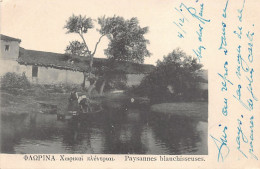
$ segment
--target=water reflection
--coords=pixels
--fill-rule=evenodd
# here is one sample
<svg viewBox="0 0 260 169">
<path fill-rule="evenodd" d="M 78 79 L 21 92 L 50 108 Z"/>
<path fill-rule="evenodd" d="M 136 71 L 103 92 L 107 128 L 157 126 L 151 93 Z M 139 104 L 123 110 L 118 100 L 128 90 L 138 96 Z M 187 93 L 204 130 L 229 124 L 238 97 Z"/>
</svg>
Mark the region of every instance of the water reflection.
<svg viewBox="0 0 260 169">
<path fill-rule="evenodd" d="M 35 113 L 2 117 L 1 126 L 2 127 L 1 134 L 1 149 L 2 153 L 79 153 L 136 154 L 207 154 L 207 123 L 187 118 L 171 116 L 153 113 L 147 111 L 135 109 L 131 109 L 124 113 L 120 112 L 102 112 L 90 116 L 83 120 L 57 121 L 55 115 Z"/>
</svg>

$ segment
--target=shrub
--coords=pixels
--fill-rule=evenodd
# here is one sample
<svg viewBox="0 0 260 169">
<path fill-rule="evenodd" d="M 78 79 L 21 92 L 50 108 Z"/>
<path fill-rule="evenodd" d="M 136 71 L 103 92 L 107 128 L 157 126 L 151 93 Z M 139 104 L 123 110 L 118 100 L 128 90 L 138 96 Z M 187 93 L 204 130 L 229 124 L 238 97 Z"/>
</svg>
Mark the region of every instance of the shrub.
<svg viewBox="0 0 260 169">
<path fill-rule="evenodd" d="M 181 101 L 179 102 L 186 101 L 193 101 L 197 100 L 200 96 L 200 91 L 198 87 L 199 78 L 198 73 L 201 69 L 202 65 L 197 62 L 197 59 L 187 55 L 179 49 L 177 49 L 165 56 L 162 61 L 158 60 L 157 63 L 156 68 L 145 77 L 144 78 L 138 88 L 137 87 L 135 92 L 141 95 L 148 96 L 152 102 L 156 103 L 173 101 L 176 102 Z"/>
<path fill-rule="evenodd" d="M 2 77 L 1 82 L 1 88 L 4 89 L 15 89 L 13 88 L 20 89 L 26 89 L 30 88 L 31 85 L 24 72 L 20 75 L 16 73 L 12 72 L 8 72 Z"/>
</svg>

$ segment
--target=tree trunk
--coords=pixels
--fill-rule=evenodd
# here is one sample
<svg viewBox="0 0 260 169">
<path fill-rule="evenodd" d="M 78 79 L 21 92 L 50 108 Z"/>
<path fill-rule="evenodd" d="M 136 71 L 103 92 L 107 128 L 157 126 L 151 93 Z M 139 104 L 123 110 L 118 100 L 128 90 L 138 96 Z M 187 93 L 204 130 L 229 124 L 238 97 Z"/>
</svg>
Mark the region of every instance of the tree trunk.
<svg viewBox="0 0 260 169">
<path fill-rule="evenodd" d="M 91 93 L 92 91 L 95 87 L 97 80 L 95 80 L 94 83 L 90 84 L 89 88 L 88 89 L 88 95 L 91 96 Z"/>
<path fill-rule="evenodd" d="M 88 88 L 88 95 L 91 96 L 91 93 L 94 88 L 95 88 L 96 80 L 95 80 L 92 84 L 90 80 L 90 86 Z M 91 77 L 92 70 L 93 60 L 93 55 L 90 55 L 90 59 L 89 72 L 89 77 Z"/>
<path fill-rule="evenodd" d="M 85 83 L 86 79 L 85 72 L 83 72 L 83 79 L 82 88 L 85 89 Z"/>
<path fill-rule="evenodd" d="M 106 83 L 106 80 L 104 80 L 100 88 L 100 95 L 103 95 L 104 88 Z"/>
</svg>

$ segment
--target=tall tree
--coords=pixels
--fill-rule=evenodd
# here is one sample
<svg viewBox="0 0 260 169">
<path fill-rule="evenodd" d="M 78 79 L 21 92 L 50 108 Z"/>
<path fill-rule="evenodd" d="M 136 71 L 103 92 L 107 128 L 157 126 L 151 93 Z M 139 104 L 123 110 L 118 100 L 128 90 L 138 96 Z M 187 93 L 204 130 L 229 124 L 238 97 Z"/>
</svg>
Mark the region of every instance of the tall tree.
<svg viewBox="0 0 260 169">
<path fill-rule="evenodd" d="M 104 50 L 109 60 L 107 63 L 107 70 L 103 74 L 103 82 L 100 89 L 100 93 L 102 95 L 105 84 L 109 79 L 113 79 L 113 74 L 118 74 L 115 70 L 116 64 L 119 64 L 119 61 L 125 61 L 137 63 L 143 63 L 145 57 L 149 57 L 151 55 L 147 48 L 147 44 L 149 44 L 149 40 L 147 40 L 144 36 L 148 31 L 148 27 L 141 27 L 137 18 L 136 17 L 130 18 L 132 19 L 127 20 L 122 17 L 117 16 L 106 18 L 105 16 L 98 19 L 98 23 L 101 25 L 101 29 L 99 30 L 101 34 L 106 34 L 109 40 L 108 48 Z M 114 77 L 121 79 L 126 79 L 119 73 L 119 76 Z"/>
<path fill-rule="evenodd" d="M 149 40 L 147 40 L 144 36 L 148 31 L 148 27 L 141 27 L 140 28 L 138 18 L 134 17 L 126 21 L 123 17 L 115 16 L 114 17 L 106 18 L 105 17 L 99 18 L 98 22 L 102 25 L 103 25 L 100 30 L 100 33 L 107 33 L 107 36 L 110 41 L 110 42 L 107 49 L 105 50 L 105 54 L 107 55 L 109 59 L 120 61 L 128 61 L 138 63 L 143 63 L 145 57 L 149 57 L 150 53 L 147 48 L 147 44 L 149 44 Z"/>
<path fill-rule="evenodd" d="M 100 25 L 100 29 L 97 29 L 100 35 L 98 40 L 93 51 L 90 50 L 85 40 L 84 36 L 88 31 L 94 27 L 92 19 L 85 16 L 78 16 L 72 15 L 68 20 L 64 26 L 67 30 L 67 33 L 74 33 L 78 34 L 81 38 L 83 42 L 74 41 L 70 43 L 66 50 L 67 53 L 77 54 L 77 55 L 89 57 L 89 67 L 88 76 L 91 84 L 88 90 L 90 93 L 95 86 L 96 82 L 96 78 L 90 78 L 93 70 L 93 59 L 96 52 L 98 46 L 103 37 L 105 36 L 109 39 L 109 43 L 108 47 L 105 51 L 106 56 L 107 55 L 109 60 L 105 66 L 106 68 L 100 71 L 99 75 L 101 75 L 104 80 L 101 93 L 103 92 L 104 85 L 108 78 L 111 78 L 111 75 L 115 73 L 114 67 L 117 61 L 128 61 L 138 63 L 143 63 L 145 57 L 150 56 L 150 52 L 147 49 L 147 45 L 149 42 L 144 36 L 148 31 L 148 27 L 143 28 L 139 26 L 139 22 L 137 18 L 131 18 L 130 20 L 126 20 L 122 17 L 116 16 L 111 17 L 107 17 L 103 16 L 98 18 L 98 24 Z M 85 75 L 84 80 L 83 86 L 85 86 Z"/>
<path fill-rule="evenodd" d="M 93 64 L 93 58 L 96 52 L 98 45 L 103 37 L 105 36 L 105 34 L 101 34 L 101 35 L 96 43 L 94 50 L 92 52 L 89 48 L 84 37 L 84 33 L 85 35 L 88 31 L 90 29 L 94 28 L 93 22 L 91 18 L 87 18 L 86 16 L 80 16 L 82 15 L 76 16 L 73 14 L 66 22 L 65 26 L 63 27 L 67 29 L 67 33 L 74 33 L 78 34 L 81 38 L 83 42 L 84 43 L 82 43 L 75 41 L 70 43 L 69 47 L 67 47 L 67 51 L 76 54 L 82 54 L 89 58 L 89 67 L 88 76 L 90 80 L 90 83 L 89 92 L 91 92 L 91 86 L 95 85 L 95 81 L 91 80 L 90 78 L 94 76 L 91 76 Z M 85 87 L 86 73 L 85 71 L 84 74 L 83 87 Z M 78 49 L 81 49 L 82 51 L 83 52 L 79 52 Z"/>
</svg>

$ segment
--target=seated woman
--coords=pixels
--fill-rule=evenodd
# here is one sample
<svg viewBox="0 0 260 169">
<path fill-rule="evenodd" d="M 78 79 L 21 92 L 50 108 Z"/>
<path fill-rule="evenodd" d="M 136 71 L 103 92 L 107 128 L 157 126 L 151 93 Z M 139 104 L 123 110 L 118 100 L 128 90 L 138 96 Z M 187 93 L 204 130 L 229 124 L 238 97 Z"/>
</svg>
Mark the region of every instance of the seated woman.
<svg viewBox="0 0 260 169">
<path fill-rule="evenodd" d="M 73 90 L 70 95 L 68 102 L 68 111 L 71 111 L 73 115 L 76 115 L 78 110 L 79 110 L 78 97 L 77 92 L 74 90 Z"/>
<path fill-rule="evenodd" d="M 87 113 L 90 113 L 92 111 L 90 106 L 90 102 L 89 97 L 88 99 L 86 95 L 83 95 L 79 96 L 78 91 L 77 93 L 75 88 L 71 93 L 69 98 L 68 111 L 72 111 L 72 114 L 75 115 L 79 115 Z"/>
<path fill-rule="evenodd" d="M 79 101 L 79 105 L 82 113 L 90 113 L 92 111 L 90 106 L 90 102 L 89 98 L 86 97 L 86 95 L 82 95 L 84 96 L 80 96 L 78 100 Z"/>
</svg>

